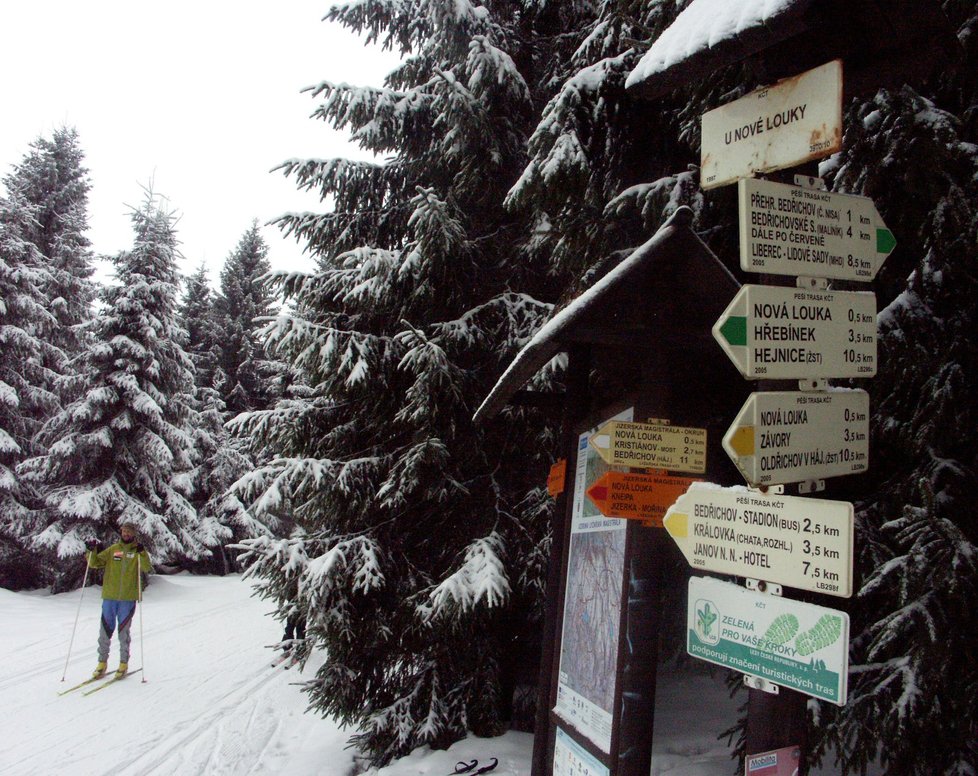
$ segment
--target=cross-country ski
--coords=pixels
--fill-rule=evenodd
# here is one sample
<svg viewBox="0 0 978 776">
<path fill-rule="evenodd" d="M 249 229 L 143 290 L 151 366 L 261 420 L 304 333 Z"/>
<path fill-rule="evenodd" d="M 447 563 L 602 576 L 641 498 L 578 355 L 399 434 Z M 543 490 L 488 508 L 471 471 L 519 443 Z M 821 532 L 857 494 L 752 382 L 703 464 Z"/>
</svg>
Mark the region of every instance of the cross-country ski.
<svg viewBox="0 0 978 776">
<path fill-rule="evenodd" d="M 112 676 L 108 674 L 105 674 L 97 677 L 92 677 L 62 691 L 58 692 L 59 697 L 60 696 L 66 695 L 84 687 L 88 686 L 97 682 L 108 681 Z"/>
<path fill-rule="evenodd" d="M 92 689 L 82 693 L 82 695 L 87 696 L 102 690 L 115 683 L 122 681 L 128 677 L 141 672 L 142 669 L 136 669 L 121 675 L 113 674 L 109 676 L 105 682 Z"/>
</svg>

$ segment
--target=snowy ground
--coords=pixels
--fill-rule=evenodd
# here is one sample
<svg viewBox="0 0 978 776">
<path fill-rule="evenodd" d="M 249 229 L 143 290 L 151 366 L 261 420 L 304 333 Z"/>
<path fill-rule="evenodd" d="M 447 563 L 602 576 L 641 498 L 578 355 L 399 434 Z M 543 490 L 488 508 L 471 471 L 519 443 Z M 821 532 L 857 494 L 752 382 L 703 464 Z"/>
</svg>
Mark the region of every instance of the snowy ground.
<svg viewBox="0 0 978 776">
<path fill-rule="evenodd" d="M 235 576 L 223 577 L 155 576 L 145 595 L 143 614 L 145 665 L 139 647 L 139 620 L 134 621 L 132 668 L 144 665 L 144 672 L 85 698 L 80 691 L 58 698 L 57 692 L 85 679 L 95 665 L 100 589 L 87 588 L 65 683 L 61 682 L 72 624 L 78 607 L 80 591 L 54 596 L 42 592 L 16 593 L 0 590 L 0 775 L 70 774 L 74 776 L 162 774 L 348 776 L 355 770 L 354 754 L 343 747 L 349 734 L 333 722 L 305 712 L 305 697 L 295 683 L 313 674 L 323 658 L 314 654 L 303 672 L 270 667 L 271 650 L 262 647 L 280 639 L 281 625 L 266 615 L 270 605 L 250 596 L 250 587 Z M 659 680 L 653 772 L 654 776 L 730 776 L 733 768 L 727 749 L 715 736 L 735 720 L 736 710 L 720 680 L 704 676 Z M 375 773 L 379 776 L 447 776 L 458 761 L 500 759 L 493 776 L 528 776 L 532 736 L 512 732 L 498 739 L 466 739 L 445 752 L 421 750 Z M 118 663 L 114 641 L 110 669 Z M 692 711 L 688 699 L 699 698 Z"/>
</svg>

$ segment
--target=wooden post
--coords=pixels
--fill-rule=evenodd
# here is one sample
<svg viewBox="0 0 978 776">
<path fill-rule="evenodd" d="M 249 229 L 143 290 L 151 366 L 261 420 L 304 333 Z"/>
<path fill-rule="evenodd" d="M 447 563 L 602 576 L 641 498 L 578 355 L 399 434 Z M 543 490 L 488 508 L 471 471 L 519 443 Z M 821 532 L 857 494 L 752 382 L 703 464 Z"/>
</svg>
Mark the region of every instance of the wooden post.
<svg viewBox="0 0 978 776">
<path fill-rule="evenodd" d="M 554 742 L 550 721 L 550 712 L 556 701 L 556 691 L 559 668 L 559 655 L 556 650 L 557 634 L 563 611 L 563 582 L 561 575 L 567 548 L 570 523 L 569 513 L 574 485 L 577 435 L 574 431 L 575 426 L 588 410 L 588 382 L 590 370 L 590 347 L 580 346 L 568 350 L 567 390 L 562 421 L 561 448 L 567 463 L 564 491 L 556 498 L 552 524 L 552 544 L 548 564 L 546 602 L 544 617 L 535 728 L 537 732 L 535 736 L 531 764 L 531 776 L 543 776 L 552 773 Z M 541 731 L 548 731 L 549 735 L 540 735 Z"/>
</svg>

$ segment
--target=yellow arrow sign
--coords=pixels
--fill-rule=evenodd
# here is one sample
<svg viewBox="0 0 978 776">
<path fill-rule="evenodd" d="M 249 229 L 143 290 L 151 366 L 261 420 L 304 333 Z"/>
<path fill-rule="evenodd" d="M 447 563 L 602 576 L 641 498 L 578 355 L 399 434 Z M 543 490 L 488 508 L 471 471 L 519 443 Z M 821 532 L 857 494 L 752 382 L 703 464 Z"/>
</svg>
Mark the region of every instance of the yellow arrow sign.
<svg viewBox="0 0 978 776">
<path fill-rule="evenodd" d="M 754 426 L 741 426 L 736 428 L 730 436 L 729 441 L 730 448 L 739 456 L 747 456 L 754 455 L 755 447 L 755 439 Z"/>
<path fill-rule="evenodd" d="M 609 465 L 659 469 L 695 473 L 704 473 L 706 469 L 707 431 L 702 428 L 673 426 L 667 423 L 640 423 L 614 420 L 605 424 L 589 439 L 589 443 L 603 460 Z"/>
</svg>

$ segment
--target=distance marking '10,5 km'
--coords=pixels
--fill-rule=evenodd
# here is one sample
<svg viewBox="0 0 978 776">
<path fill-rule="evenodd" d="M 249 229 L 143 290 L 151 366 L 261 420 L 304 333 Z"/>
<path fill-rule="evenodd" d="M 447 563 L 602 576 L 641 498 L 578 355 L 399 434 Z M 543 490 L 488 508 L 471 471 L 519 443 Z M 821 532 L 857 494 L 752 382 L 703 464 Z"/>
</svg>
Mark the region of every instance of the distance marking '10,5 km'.
<svg viewBox="0 0 978 776">
<path fill-rule="evenodd" d="M 756 486 L 799 482 L 866 472 L 869 465 L 869 394 L 864 390 L 834 389 L 829 391 L 752 393 L 723 438 L 723 447 L 749 483 Z"/>
<path fill-rule="evenodd" d="M 742 374 L 749 379 L 859 378 L 875 376 L 877 369 L 876 300 L 874 293 L 857 292 L 814 291 L 783 287 L 746 285 L 741 288 L 713 327 L 713 337 Z"/>
</svg>

